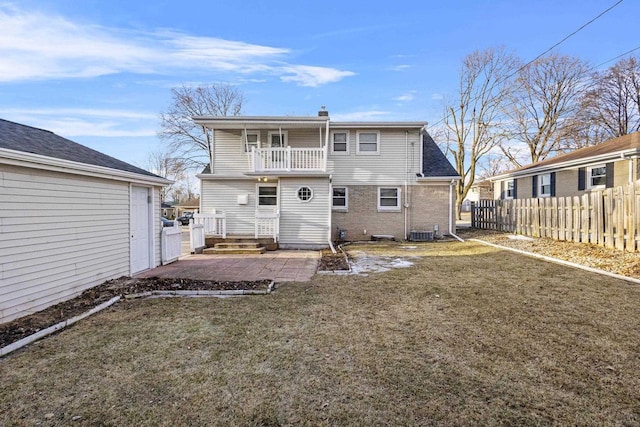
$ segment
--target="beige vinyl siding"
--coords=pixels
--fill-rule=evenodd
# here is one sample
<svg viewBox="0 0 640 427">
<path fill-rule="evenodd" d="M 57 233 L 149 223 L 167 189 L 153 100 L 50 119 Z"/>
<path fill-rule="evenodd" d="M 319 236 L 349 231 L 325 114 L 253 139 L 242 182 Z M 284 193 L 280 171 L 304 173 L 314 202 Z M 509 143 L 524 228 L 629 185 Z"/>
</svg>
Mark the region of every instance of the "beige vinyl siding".
<svg viewBox="0 0 640 427">
<path fill-rule="evenodd" d="M 232 234 L 254 234 L 255 230 L 256 188 L 256 179 L 236 180 L 212 180 L 206 179 L 201 181 L 201 187 L 202 213 L 212 213 L 213 211 L 226 213 L 226 219 L 227 233 Z M 238 196 L 243 194 L 249 194 L 247 205 L 238 205 Z"/>
<path fill-rule="evenodd" d="M 284 244 L 327 245 L 328 240 L 329 214 L 330 210 L 329 183 L 327 178 L 280 178 L 280 242 Z M 297 190 L 304 185 L 312 189 L 313 195 L 311 200 L 304 202 L 297 199 Z"/>
<path fill-rule="evenodd" d="M 349 154 L 331 155 L 329 149 L 328 168 L 332 174 L 334 186 L 365 185 L 401 185 L 407 180 L 409 184 L 415 183 L 417 173 L 421 172 L 421 136 L 417 130 L 410 130 L 408 136 L 408 144 L 406 144 L 406 130 L 392 130 L 380 129 L 379 154 L 357 154 L 357 128 L 349 129 Z M 408 162 L 406 161 L 408 146 Z M 406 162 L 409 169 L 407 174 Z"/>
<path fill-rule="evenodd" d="M 216 130 L 214 145 L 215 149 L 213 174 L 222 175 L 228 175 L 239 174 L 249 171 L 249 161 L 248 153 L 244 152 L 243 130 Z M 287 145 L 293 148 L 320 148 L 320 133 L 318 129 L 290 129 L 282 128 L 282 132 L 287 131 Z M 260 147 L 264 148 L 269 147 L 269 132 L 277 132 L 278 130 L 263 130 L 259 131 L 259 135 Z M 322 138 L 324 142 L 324 137 L 325 133 L 323 128 Z M 256 132 L 255 130 L 249 132 Z"/>
<path fill-rule="evenodd" d="M 4 322 L 22 315 L 31 313 L 74 296 L 86 289 L 113 278 L 129 274 L 129 205 L 129 183 L 17 167 L 3 166 L 0 177 L 0 322 Z"/>
</svg>

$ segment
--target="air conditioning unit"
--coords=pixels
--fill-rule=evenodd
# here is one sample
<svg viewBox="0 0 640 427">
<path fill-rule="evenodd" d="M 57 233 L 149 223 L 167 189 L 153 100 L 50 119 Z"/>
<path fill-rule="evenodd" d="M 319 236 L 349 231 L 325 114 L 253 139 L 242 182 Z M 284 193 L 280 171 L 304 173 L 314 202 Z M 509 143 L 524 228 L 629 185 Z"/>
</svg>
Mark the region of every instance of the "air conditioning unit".
<svg viewBox="0 0 640 427">
<path fill-rule="evenodd" d="M 434 232 L 432 231 L 411 231 L 410 236 L 410 240 L 419 242 L 432 241 L 434 240 Z"/>
</svg>

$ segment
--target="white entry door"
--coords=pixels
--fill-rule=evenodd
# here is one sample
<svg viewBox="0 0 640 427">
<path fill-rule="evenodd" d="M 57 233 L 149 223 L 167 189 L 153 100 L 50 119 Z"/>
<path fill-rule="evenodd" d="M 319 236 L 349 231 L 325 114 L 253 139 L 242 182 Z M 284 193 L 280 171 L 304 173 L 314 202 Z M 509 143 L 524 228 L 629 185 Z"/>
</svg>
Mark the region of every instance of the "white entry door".
<svg viewBox="0 0 640 427">
<path fill-rule="evenodd" d="M 150 225 L 150 213 L 151 205 L 149 201 L 149 189 L 144 187 L 136 187 L 132 187 L 131 204 L 131 242 L 130 246 L 131 252 L 131 274 L 136 273 L 151 268 L 150 245 L 151 240 Z"/>
</svg>

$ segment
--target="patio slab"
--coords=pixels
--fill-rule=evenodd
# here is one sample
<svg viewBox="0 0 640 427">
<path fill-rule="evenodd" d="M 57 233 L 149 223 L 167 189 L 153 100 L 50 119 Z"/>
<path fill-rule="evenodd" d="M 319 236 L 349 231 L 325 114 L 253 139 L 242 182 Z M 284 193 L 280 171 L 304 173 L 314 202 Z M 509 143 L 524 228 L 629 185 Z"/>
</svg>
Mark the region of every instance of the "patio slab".
<svg viewBox="0 0 640 427">
<path fill-rule="evenodd" d="M 137 274 L 135 277 L 186 278 L 197 280 L 236 281 L 273 280 L 277 282 L 294 281 L 309 281 L 316 272 L 321 255 L 319 251 L 285 250 L 269 251 L 264 254 L 251 254 L 237 255 L 233 254 L 219 255 L 207 255 L 199 254 L 183 256 L 176 262 Z"/>
</svg>

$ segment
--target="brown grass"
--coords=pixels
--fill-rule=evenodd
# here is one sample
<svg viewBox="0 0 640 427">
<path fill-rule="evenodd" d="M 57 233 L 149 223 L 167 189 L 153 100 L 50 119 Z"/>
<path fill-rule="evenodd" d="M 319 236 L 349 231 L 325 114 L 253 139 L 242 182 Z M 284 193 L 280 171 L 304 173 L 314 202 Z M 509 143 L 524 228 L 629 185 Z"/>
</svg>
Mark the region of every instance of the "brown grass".
<svg viewBox="0 0 640 427">
<path fill-rule="evenodd" d="M 68 425 L 77 417 L 76 425 L 520 425 L 640 425 L 640 309 L 640 286 L 469 243 L 447 243 L 419 245 L 410 255 L 420 255 L 413 267 L 367 276 L 316 276 L 310 284 L 285 284 L 271 296 L 233 299 L 176 299 L 127 302 L 0 361 L 0 425 Z M 396 255 L 408 250 L 389 244 L 381 253 Z M 367 245 L 348 249 L 375 252 L 381 247 Z"/>
</svg>

